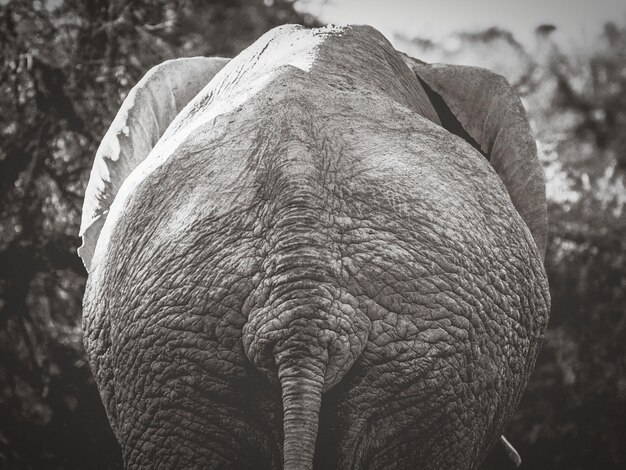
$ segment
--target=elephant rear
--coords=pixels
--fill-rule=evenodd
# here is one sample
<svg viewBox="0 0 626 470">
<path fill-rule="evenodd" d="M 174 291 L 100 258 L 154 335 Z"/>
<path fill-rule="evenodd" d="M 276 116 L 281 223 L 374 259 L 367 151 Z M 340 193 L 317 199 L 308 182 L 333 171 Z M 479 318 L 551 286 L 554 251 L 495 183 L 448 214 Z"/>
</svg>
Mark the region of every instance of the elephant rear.
<svg viewBox="0 0 626 470">
<path fill-rule="evenodd" d="M 171 124 L 144 141 L 157 142 L 147 150 L 132 139 L 142 124 L 127 112 L 105 140 L 117 155 L 99 153 L 93 175 L 97 204 L 86 201 L 85 260 L 90 271 L 84 306 L 85 345 L 111 422 L 129 467 L 240 468 L 476 468 L 500 434 L 507 418 L 513 413 L 534 363 L 547 320 L 549 301 L 542 256 L 541 197 L 533 193 L 529 201 L 521 200 L 519 188 L 510 186 L 510 171 L 499 145 L 480 153 L 495 137 L 466 138 L 478 125 L 464 125 L 469 114 L 462 114 L 452 130 L 447 112 L 459 110 L 459 98 L 442 108 L 448 82 L 399 54 L 372 28 L 356 27 L 307 30 L 289 27 L 275 30 L 233 60 L 201 64 L 189 103 L 172 112 Z M 512 167 L 536 169 L 514 147 Z M 523 130 L 514 113 L 501 121 Z M 182 94 L 176 81 L 170 87 L 174 99 Z M 133 106 L 150 106 L 137 99 Z"/>
</svg>

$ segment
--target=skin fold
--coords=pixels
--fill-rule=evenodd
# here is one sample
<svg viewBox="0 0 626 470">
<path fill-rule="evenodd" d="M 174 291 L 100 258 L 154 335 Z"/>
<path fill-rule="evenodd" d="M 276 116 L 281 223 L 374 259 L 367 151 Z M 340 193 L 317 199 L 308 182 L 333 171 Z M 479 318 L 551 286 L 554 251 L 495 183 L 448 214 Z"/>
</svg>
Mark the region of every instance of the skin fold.
<svg viewBox="0 0 626 470">
<path fill-rule="evenodd" d="M 487 132 L 473 138 L 482 151 L 450 127 L 448 111 L 471 136 L 477 112 L 458 113 L 463 98 L 451 97 L 447 112 L 432 98 L 433 89 L 445 101 L 449 84 L 424 64 L 401 55 L 372 27 L 353 27 L 306 30 L 291 25 L 271 31 L 232 61 L 188 69 L 153 71 L 170 79 L 173 99 L 179 96 L 173 74 L 196 84 L 188 104 L 173 101 L 171 124 L 146 140 L 146 113 L 126 112 L 102 141 L 108 150 L 98 153 L 92 177 L 95 200 L 86 200 L 83 257 L 90 272 L 83 305 L 85 344 L 105 407 L 128 468 L 345 469 L 477 469 L 516 408 L 533 367 L 548 320 L 549 294 L 542 260 L 545 238 L 543 179 L 536 183 L 535 155 L 524 155 L 514 131 L 520 123 L 504 111 L 501 123 L 513 122 L 496 141 Z M 509 164 L 523 169 L 511 172 L 533 183 L 525 196 L 507 181 Z M 143 92 L 130 109 L 149 109 L 152 95 Z M 148 150 L 134 140 L 157 142 Z M 524 213 L 540 214 L 529 222 Z"/>
</svg>

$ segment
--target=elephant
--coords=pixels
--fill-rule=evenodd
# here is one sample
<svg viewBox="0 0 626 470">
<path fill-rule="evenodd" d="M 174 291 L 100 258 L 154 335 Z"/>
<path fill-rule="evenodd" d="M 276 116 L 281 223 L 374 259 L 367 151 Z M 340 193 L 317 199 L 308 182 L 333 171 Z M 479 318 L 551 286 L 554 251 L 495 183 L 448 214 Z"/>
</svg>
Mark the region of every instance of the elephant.
<svg viewBox="0 0 626 470">
<path fill-rule="evenodd" d="M 519 402 L 540 349 L 549 316 L 550 298 L 543 262 L 547 229 L 545 184 L 529 122 L 520 99 L 504 78 L 482 68 L 425 63 L 396 51 L 383 35 L 370 26 L 330 26 L 314 29 L 289 24 L 272 29 L 233 59 L 197 57 L 171 60 L 152 68 L 129 93 L 98 148 L 85 195 L 79 251 L 88 273 L 83 305 L 84 346 L 108 417 L 127 468 L 344 469 L 477 469 L 497 442 Z"/>
</svg>

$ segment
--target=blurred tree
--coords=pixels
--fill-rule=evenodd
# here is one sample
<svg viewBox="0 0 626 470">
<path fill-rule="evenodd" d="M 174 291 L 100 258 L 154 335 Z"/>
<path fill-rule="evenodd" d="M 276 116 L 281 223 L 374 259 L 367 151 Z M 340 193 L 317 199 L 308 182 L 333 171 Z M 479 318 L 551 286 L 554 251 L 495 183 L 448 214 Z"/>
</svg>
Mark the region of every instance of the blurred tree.
<svg viewBox="0 0 626 470">
<path fill-rule="evenodd" d="M 169 58 L 198 55 L 233 56 L 269 29 L 282 23 L 314 24 L 313 19 L 296 13 L 290 1 L 234 0 L 159 0 L 153 1 L 81 0 L 14 0 L 0 5 L 0 152 L 0 468 L 121 468 L 120 453 L 109 427 L 82 348 L 80 324 L 82 295 L 86 273 L 76 253 L 82 197 L 97 144 L 130 88 L 152 66 Z"/>
</svg>

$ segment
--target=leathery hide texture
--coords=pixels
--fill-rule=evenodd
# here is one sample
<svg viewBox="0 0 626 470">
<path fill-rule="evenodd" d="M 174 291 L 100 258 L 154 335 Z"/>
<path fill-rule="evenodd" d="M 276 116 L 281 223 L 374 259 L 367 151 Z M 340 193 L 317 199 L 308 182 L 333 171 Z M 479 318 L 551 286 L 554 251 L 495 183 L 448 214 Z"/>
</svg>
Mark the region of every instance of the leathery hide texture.
<svg viewBox="0 0 626 470">
<path fill-rule="evenodd" d="M 294 469 L 478 469 L 517 406 L 541 344 L 549 313 L 548 287 L 542 261 L 546 232 L 544 183 L 526 118 L 519 100 L 501 78 L 481 69 L 426 64 L 397 53 L 381 34 L 367 26 L 330 27 L 313 30 L 288 25 L 269 32 L 234 59 L 187 59 L 158 66 L 134 89 L 103 141 L 92 172 L 84 213 L 81 254 L 90 273 L 84 300 L 84 341 L 102 398 L 128 468 Z"/>
</svg>

